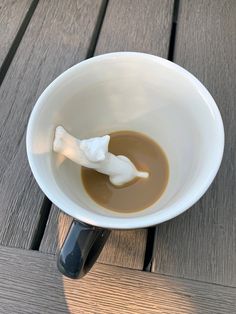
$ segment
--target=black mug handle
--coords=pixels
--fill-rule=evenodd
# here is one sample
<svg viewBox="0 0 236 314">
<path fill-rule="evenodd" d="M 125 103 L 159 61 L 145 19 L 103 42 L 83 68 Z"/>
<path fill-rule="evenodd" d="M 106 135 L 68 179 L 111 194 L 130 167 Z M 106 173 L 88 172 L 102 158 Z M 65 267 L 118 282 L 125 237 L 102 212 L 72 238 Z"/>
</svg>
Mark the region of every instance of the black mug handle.
<svg viewBox="0 0 236 314">
<path fill-rule="evenodd" d="M 110 233 L 110 230 L 101 228 L 86 224 L 76 220 L 73 220 L 68 233 L 63 244 L 58 256 L 57 265 L 60 272 L 64 275 L 68 277 L 73 279 L 82 278 L 91 268 L 97 259 Z"/>
</svg>

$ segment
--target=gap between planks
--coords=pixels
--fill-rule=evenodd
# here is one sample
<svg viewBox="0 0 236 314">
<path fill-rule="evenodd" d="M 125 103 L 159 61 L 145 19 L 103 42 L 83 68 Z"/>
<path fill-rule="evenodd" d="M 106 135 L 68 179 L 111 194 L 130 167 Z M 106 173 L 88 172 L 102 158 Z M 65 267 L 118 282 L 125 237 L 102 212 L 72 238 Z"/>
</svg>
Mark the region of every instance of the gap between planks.
<svg viewBox="0 0 236 314">
<path fill-rule="evenodd" d="M 43 237 L 46 227 L 47 221 L 49 217 L 52 206 L 53 205 L 51 201 L 45 196 L 40 211 L 40 218 L 39 220 L 36 228 L 34 234 L 31 244 L 31 249 L 34 250 L 39 250 Z M 87 59 L 93 57 L 97 42 L 105 15 L 109 0 L 102 0 L 102 1 L 93 32 L 92 34 L 90 43 L 88 47 L 87 53 L 85 59 Z"/>
<path fill-rule="evenodd" d="M 235 157 L 236 139 L 235 125 L 236 115 L 235 105 L 236 101 L 235 95 L 236 85 L 235 77 L 236 67 L 235 59 L 236 37 L 236 4 L 234 0 L 219 1 L 209 0 L 188 1 L 182 0 L 180 5 L 174 57 L 174 61 L 188 70 L 198 77 L 209 90 L 213 96 L 220 110 L 224 122 L 225 134 L 225 149 L 222 164 L 218 174 L 207 192 L 191 209 L 179 216 L 159 226 L 156 234 L 155 257 L 151 270 L 158 273 L 231 286 L 236 286 L 236 228 L 235 211 L 236 195 L 235 191 L 236 173 L 236 161 Z"/>
<path fill-rule="evenodd" d="M 39 0 L 33 0 L 21 23 L 13 41 L 1 65 L 0 70 L 0 87 L 10 66 L 10 65 L 14 57 L 18 47 L 23 37 L 28 25 L 29 24 L 32 17 L 37 6 Z M 8 3 L 13 6 L 17 5 L 21 2 L 15 2 L 17 3 L 13 4 Z M 17 19 L 19 15 L 17 11 Z"/>
<path fill-rule="evenodd" d="M 33 15 L 2 83 L 0 91 L 1 104 L 0 109 L 0 153 L 1 157 L 0 166 L 0 244 L 17 247 L 30 248 L 38 245 L 32 245 L 32 240 L 35 236 L 35 230 L 42 214 L 41 209 L 44 197 L 36 183 L 29 168 L 25 148 L 25 133 L 27 122 L 30 112 L 38 97 L 49 83 L 62 72 L 85 58 L 87 53 L 102 1 L 96 0 L 60 1 L 60 5 L 54 0 L 50 1 L 40 1 Z"/>
</svg>

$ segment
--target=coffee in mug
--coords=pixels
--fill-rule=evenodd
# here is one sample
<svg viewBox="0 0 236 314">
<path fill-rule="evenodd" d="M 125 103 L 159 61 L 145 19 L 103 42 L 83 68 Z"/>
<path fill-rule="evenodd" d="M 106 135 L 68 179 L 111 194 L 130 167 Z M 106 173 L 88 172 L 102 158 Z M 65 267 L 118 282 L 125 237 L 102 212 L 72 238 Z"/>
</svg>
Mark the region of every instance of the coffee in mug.
<svg viewBox="0 0 236 314">
<path fill-rule="evenodd" d="M 161 196 L 167 186 L 169 174 L 169 169 L 167 157 L 162 149 L 154 140 L 142 133 L 131 131 L 119 131 L 110 134 L 109 152 L 113 153 L 115 155 L 122 155 L 128 157 L 138 169 L 149 173 L 148 178 L 141 178 L 137 177 L 132 181 L 120 186 L 116 186 L 111 183 L 108 176 L 91 169 L 82 166 L 81 172 L 83 184 L 87 193 L 95 202 L 104 207 L 111 210 L 122 213 L 130 213 L 144 209 L 156 202 Z"/>
</svg>

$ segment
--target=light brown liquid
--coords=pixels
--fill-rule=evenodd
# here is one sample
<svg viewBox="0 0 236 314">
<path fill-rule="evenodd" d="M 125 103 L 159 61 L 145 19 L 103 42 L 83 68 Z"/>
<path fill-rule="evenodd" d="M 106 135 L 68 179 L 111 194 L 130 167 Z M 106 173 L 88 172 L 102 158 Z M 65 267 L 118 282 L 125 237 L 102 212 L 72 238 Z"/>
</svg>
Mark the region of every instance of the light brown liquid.
<svg viewBox="0 0 236 314">
<path fill-rule="evenodd" d="M 167 185 L 169 174 L 169 170 L 168 161 L 161 147 L 151 139 L 144 135 L 143 134 L 131 131 L 121 131 L 110 134 L 109 152 L 110 152 L 116 155 L 123 155 L 129 158 L 134 164 L 139 171 L 146 171 L 150 174 L 148 178 L 138 178 L 120 187 L 115 186 L 110 182 L 109 177 L 94 170 L 82 167 L 82 181 L 87 192 L 94 201 L 105 208 L 118 212 L 128 213 L 143 210 L 158 200 L 164 191 Z"/>
</svg>

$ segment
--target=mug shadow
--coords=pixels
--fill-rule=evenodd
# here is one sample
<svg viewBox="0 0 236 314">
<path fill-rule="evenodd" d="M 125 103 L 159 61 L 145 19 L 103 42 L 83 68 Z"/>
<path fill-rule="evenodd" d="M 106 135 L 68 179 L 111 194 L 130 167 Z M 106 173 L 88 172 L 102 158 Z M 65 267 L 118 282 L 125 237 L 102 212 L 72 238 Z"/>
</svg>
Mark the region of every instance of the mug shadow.
<svg viewBox="0 0 236 314">
<path fill-rule="evenodd" d="M 144 230 L 140 229 L 139 230 L 123 231 L 113 231 L 97 262 L 89 273 L 83 279 L 77 280 L 73 280 L 65 277 L 57 271 L 57 281 L 56 285 L 60 296 L 60 308 L 63 313 L 73 314 L 82 313 L 94 313 L 98 314 L 113 313 L 142 313 L 143 310 L 160 313 L 176 313 L 179 306 L 185 306 L 192 313 L 200 313 L 197 308 L 196 304 L 192 304 L 190 295 L 188 290 L 177 281 L 170 277 L 156 274 L 152 274 L 137 270 L 142 270 L 144 257 L 141 259 L 143 263 L 137 262 L 140 250 L 134 250 L 134 247 L 138 247 L 137 242 L 142 246 L 145 253 L 145 246 L 139 240 L 143 235 Z M 72 221 L 71 217 L 61 212 L 53 205 L 53 210 L 55 214 L 54 227 L 56 227 L 56 238 L 53 245 L 49 250 L 54 250 L 58 253 L 59 249 L 62 245 Z M 173 300 L 170 305 L 168 300 Z"/>
<path fill-rule="evenodd" d="M 153 310 L 165 309 L 166 313 L 175 313 L 176 309 L 183 304 L 190 310 L 192 314 L 199 312 L 196 306 L 191 303 L 188 290 L 178 282 L 173 281 L 170 277 L 150 276 L 149 272 L 147 279 L 142 277 L 146 272 L 142 272 L 141 279 L 137 278 L 132 274 L 129 281 L 129 270 L 132 273 L 143 268 L 145 256 L 147 233 L 147 229 L 138 229 L 125 231 L 117 230 L 113 230 L 97 262 L 89 274 L 82 279 L 78 280 L 74 280 L 64 277 L 56 268 L 56 261 L 54 267 L 53 287 L 57 289 L 54 298 L 58 298 L 56 307 L 61 310 L 57 312 L 76 314 L 79 313 L 94 313 L 99 314 L 110 313 L 134 313 L 132 309 L 134 306 L 136 313 L 142 313 L 143 307 L 141 299 L 144 303 L 147 292 L 150 296 L 145 306 Z M 56 206 L 52 205 L 50 215 L 41 246 L 41 251 L 45 253 L 57 254 L 63 243 L 72 222 L 73 218 L 58 210 Z M 178 252 L 174 252 L 163 245 L 160 258 L 164 260 L 167 253 L 168 258 L 165 261 L 166 265 L 170 265 L 169 260 L 179 260 Z M 169 307 L 168 302 L 169 299 L 175 299 L 175 308 Z M 103 308 L 97 309 L 98 304 L 102 298 Z M 145 289 L 142 294 L 140 287 L 140 279 Z M 171 247 L 175 249 L 176 243 L 172 243 Z M 164 273 L 162 269 L 157 271 L 159 274 Z M 159 297 L 163 300 L 162 304 L 159 303 Z M 101 286 L 93 283 L 99 281 Z M 112 300 L 109 298 L 112 290 Z M 153 282 L 149 288 L 149 281 Z M 165 227 L 168 223 L 161 225 Z M 166 306 L 170 308 L 167 312 Z M 129 291 L 128 295 L 125 290 Z M 159 242 L 163 244 L 163 240 Z"/>
<path fill-rule="evenodd" d="M 221 181 L 222 168 L 206 194 L 190 209 L 181 215 L 173 219 L 158 226 L 156 241 L 155 261 L 153 267 L 157 272 L 184 278 L 227 285 L 232 282 L 232 276 L 224 271 L 224 264 L 227 259 L 227 265 L 233 267 L 233 261 L 231 262 L 229 257 L 229 253 L 231 242 L 228 237 L 231 227 L 233 233 L 233 220 L 229 221 L 230 213 L 226 205 L 226 198 L 222 198 L 219 192 Z M 221 211 L 224 207 L 224 212 Z"/>
<path fill-rule="evenodd" d="M 153 299 L 147 305 L 148 309 L 154 307 L 159 312 L 158 306 L 163 307 L 165 302 L 168 308 L 168 299 L 175 299 L 175 310 L 163 310 L 163 313 L 174 313 L 181 306 L 191 309 L 190 313 L 201 313 L 202 308 L 201 303 L 207 300 L 196 302 L 197 295 L 192 295 L 185 284 L 181 285 L 181 280 L 176 282 L 174 278 L 183 278 L 206 282 L 228 285 L 234 284 L 234 279 L 231 273 L 233 268 L 233 262 L 230 258 L 229 251 L 232 246 L 233 239 L 228 235 L 232 234 L 234 221 L 229 217 L 233 217 L 233 208 L 230 204 L 230 196 L 235 192 L 229 188 L 224 198 L 220 192 L 222 184 L 222 167 L 209 190 L 200 201 L 189 210 L 178 217 L 158 226 L 158 231 L 155 246 L 155 259 L 152 270 L 156 273 L 153 277 L 156 282 L 157 287 L 162 286 L 156 293 L 156 304 L 151 303 Z M 83 280 L 71 280 L 64 277 L 56 270 L 55 280 L 57 292 L 60 304 L 60 312 L 65 313 L 84 313 L 78 309 L 86 303 L 86 313 L 112 313 L 115 303 L 119 304 L 122 292 L 123 307 L 116 311 L 122 313 L 123 309 L 130 307 L 126 303 L 129 296 L 124 292 L 130 288 L 135 290 L 131 304 L 142 299 L 140 292 L 139 281 L 134 278 L 130 281 L 126 280 L 124 275 L 112 277 L 106 270 L 113 266 L 120 266 L 121 275 L 127 269 L 142 270 L 145 253 L 146 241 L 142 241 L 147 230 L 141 229 L 129 231 L 113 231 L 97 263 L 90 273 Z M 43 252 L 56 254 L 61 246 L 72 222 L 72 218 L 62 213 L 53 205 L 51 210 L 50 225 L 48 232 L 48 236 L 44 237 Z M 112 291 L 113 303 L 103 301 L 104 309 L 99 312 L 96 308 L 98 299 L 107 297 L 107 291 Z M 101 282 L 100 288 L 93 285 L 93 280 Z M 222 271 L 225 262 L 229 266 L 226 271 Z M 148 295 L 153 296 L 153 291 L 147 289 Z M 162 298 L 163 302 L 161 305 L 158 298 Z"/>
</svg>

